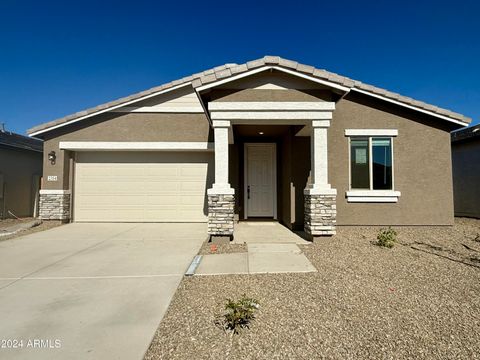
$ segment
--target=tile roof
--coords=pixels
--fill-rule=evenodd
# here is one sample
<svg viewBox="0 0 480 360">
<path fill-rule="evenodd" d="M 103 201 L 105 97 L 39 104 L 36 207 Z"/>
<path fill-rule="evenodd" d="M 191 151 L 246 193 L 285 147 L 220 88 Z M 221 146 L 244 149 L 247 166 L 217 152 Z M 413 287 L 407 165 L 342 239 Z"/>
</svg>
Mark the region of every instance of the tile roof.
<svg viewBox="0 0 480 360">
<path fill-rule="evenodd" d="M 28 130 L 29 134 L 45 130 L 51 127 L 58 125 L 116 106 L 156 93 L 163 90 L 167 90 L 183 84 L 191 84 L 195 88 L 223 79 L 262 67 L 267 66 L 276 66 L 301 73 L 351 89 L 356 89 L 368 92 L 374 95 L 378 95 L 408 105 L 456 120 L 466 124 L 470 123 L 471 119 L 461 114 L 416 100 L 387 90 L 370 85 L 321 69 L 276 56 L 267 56 L 240 65 L 234 64 L 227 64 L 220 66 L 177 80 L 125 97 L 79 112 L 64 117 L 56 120 L 39 125 Z"/>
<path fill-rule="evenodd" d="M 14 133 L 7 131 L 0 130 L 0 146 L 4 146 L 21 149 L 34 151 L 39 152 L 43 152 L 43 141 L 33 138 Z"/>
</svg>

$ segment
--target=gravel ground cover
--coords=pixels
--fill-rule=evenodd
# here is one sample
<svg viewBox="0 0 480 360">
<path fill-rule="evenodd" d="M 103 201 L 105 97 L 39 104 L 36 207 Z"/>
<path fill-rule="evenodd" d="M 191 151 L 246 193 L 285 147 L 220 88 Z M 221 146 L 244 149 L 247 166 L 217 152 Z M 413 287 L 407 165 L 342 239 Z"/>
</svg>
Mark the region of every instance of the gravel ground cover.
<svg viewBox="0 0 480 360">
<path fill-rule="evenodd" d="M 464 260 L 477 256 L 474 249 L 479 249 L 480 242 L 475 240 L 480 228 L 480 220 L 458 219 L 454 227 L 397 227 L 399 243 L 392 250 L 372 245 L 379 228 L 340 228 L 337 236 L 310 245 L 302 246 L 302 250 L 317 269 L 319 273 L 211 276 L 184 278 L 152 342 L 144 359 L 408 359 L 480 359 L 480 270 L 473 261 Z M 237 298 L 243 294 L 258 299 L 261 307 L 250 329 L 237 336 L 227 335 L 214 324 L 215 315 L 221 312 L 226 298 Z"/>
<path fill-rule="evenodd" d="M 0 230 L 3 229 L 22 223 L 32 221 L 35 219 L 33 218 L 29 218 L 15 219 L 7 218 L 9 219 L 4 219 L 0 220 Z"/>
<path fill-rule="evenodd" d="M 235 253 L 242 253 L 247 252 L 247 248 L 246 244 L 213 244 L 207 241 L 202 245 L 198 255 L 218 254 Z"/>
<path fill-rule="evenodd" d="M 45 221 L 38 225 L 28 229 L 22 230 L 14 234 L 0 237 L 0 241 L 8 240 L 11 239 L 27 235 L 33 233 L 46 230 L 55 227 L 62 225 L 62 221 L 57 221 L 51 220 L 53 221 Z M 21 220 L 15 219 L 10 219 L 0 220 L 0 229 L 4 229 L 17 224 L 21 222 L 26 222 L 34 220 L 33 218 L 26 218 Z"/>
</svg>

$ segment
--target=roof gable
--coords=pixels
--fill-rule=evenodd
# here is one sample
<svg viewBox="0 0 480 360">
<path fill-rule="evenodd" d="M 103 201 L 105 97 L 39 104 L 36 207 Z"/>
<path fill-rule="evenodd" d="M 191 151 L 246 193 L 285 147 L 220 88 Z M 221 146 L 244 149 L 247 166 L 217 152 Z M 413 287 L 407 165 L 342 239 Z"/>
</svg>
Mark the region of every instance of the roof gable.
<svg viewBox="0 0 480 360">
<path fill-rule="evenodd" d="M 240 65 L 234 64 L 228 64 L 211 69 L 123 98 L 37 126 L 28 130 L 29 136 L 36 136 L 62 126 L 105 112 L 117 109 L 151 97 L 159 95 L 187 86 L 193 87 L 197 93 L 230 82 L 268 70 L 273 69 L 312 81 L 346 93 L 356 91 L 371 96 L 402 106 L 463 126 L 469 125 L 471 119 L 461 114 L 416 100 L 373 86 L 327 71 L 276 56 L 267 56 Z"/>
</svg>

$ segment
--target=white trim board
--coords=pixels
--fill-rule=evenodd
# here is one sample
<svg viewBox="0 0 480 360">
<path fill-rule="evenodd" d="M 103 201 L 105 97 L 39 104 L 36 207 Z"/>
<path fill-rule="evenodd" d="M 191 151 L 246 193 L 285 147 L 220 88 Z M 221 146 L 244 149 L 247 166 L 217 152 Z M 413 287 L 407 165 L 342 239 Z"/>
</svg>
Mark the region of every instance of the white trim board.
<svg viewBox="0 0 480 360">
<path fill-rule="evenodd" d="M 69 190 L 63 190 L 45 189 L 40 189 L 39 192 L 40 195 L 56 195 L 71 194 L 71 191 Z"/>
<path fill-rule="evenodd" d="M 374 203 L 394 203 L 398 202 L 398 198 L 401 196 L 401 192 L 397 191 L 389 190 L 351 190 L 346 192 L 347 201 L 350 202 L 363 203 L 367 202 Z"/>
<path fill-rule="evenodd" d="M 394 136 L 398 136 L 398 130 L 396 129 L 345 129 L 345 136 Z"/>
<path fill-rule="evenodd" d="M 133 103 L 163 94 L 172 91 L 179 89 L 186 86 L 190 86 L 191 82 L 186 83 L 178 85 L 168 89 L 158 91 L 148 95 L 129 101 L 100 110 L 63 123 L 52 126 L 45 129 L 39 130 L 29 134 L 30 138 L 40 134 L 80 121 L 91 117 L 97 115 L 114 110 L 115 109 L 132 104 Z"/>
<path fill-rule="evenodd" d="M 267 110 L 286 111 L 331 111 L 335 110 L 335 102 L 270 102 L 266 101 L 264 102 L 210 102 L 207 108 L 211 111 L 263 111 Z"/>
<path fill-rule="evenodd" d="M 94 150 L 101 151 L 120 151 L 124 150 L 141 151 L 213 151 L 214 147 L 214 143 L 210 142 L 106 142 L 84 141 L 63 141 L 59 143 L 59 148 L 63 150 L 82 151 L 90 151 Z"/>
</svg>

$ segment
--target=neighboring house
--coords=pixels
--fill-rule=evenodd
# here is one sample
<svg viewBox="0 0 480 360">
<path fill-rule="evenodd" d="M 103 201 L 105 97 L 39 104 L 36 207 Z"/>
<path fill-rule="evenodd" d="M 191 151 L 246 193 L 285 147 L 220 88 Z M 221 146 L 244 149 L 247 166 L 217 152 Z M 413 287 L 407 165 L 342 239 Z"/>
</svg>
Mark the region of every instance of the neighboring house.
<svg viewBox="0 0 480 360">
<path fill-rule="evenodd" d="M 452 149 L 453 178 L 454 192 L 454 207 L 456 216 L 463 216 L 480 218 L 480 124 L 451 133 Z"/>
<path fill-rule="evenodd" d="M 0 219 L 16 216 L 21 217 L 35 216 L 38 211 L 38 200 L 43 161 L 42 160 L 43 145 L 41 140 L 36 139 L 24 136 L 7 131 L 2 126 L 0 129 Z"/>
<path fill-rule="evenodd" d="M 453 223 L 453 206 L 450 137 L 450 131 L 469 125 L 470 119 L 462 115 L 325 71 L 273 56 L 268 56 L 242 65 L 228 64 L 32 128 L 28 133 L 45 140 L 44 175 L 52 181 L 46 181 L 41 192 L 41 217 L 78 221 L 149 222 L 208 222 L 209 234 L 216 237 L 232 236 L 234 231 L 234 219 L 267 218 L 276 219 L 291 229 L 304 229 L 309 237 L 335 234 L 335 225 L 449 225 Z"/>
</svg>

